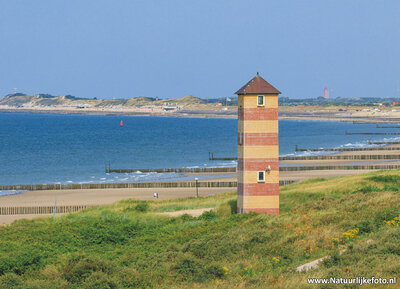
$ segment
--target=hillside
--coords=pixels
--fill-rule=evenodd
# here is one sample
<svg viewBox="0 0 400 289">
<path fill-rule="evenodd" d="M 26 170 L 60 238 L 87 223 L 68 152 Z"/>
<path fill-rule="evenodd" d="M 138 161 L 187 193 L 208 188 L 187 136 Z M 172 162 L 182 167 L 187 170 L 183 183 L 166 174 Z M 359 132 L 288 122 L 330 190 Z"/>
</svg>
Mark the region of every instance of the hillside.
<svg viewBox="0 0 400 289">
<path fill-rule="evenodd" d="M 30 95 L 20 94 L 9 94 L 0 99 L 0 105 L 32 107 L 43 106 L 85 106 L 100 107 L 123 106 L 129 107 L 136 106 L 138 107 L 150 105 L 154 106 L 173 105 L 189 106 L 196 104 L 204 104 L 208 103 L 207 101 L 193 96 L 187 96 L 176 99 L 160 99 L 145 97 L 138 97 L 126 99 L 96 99 L 78 98 L 69 95 L 65 96 L 56 96 L 45 94 Z"/>
<path fill-rule="evenodd" d="M 390 278 L 398 276 L 400 272 L 400 205 L 400 171 L 382 171 L 357 176 L 326 179 L 312 179 L 283 187 L 281 191 L 281 212 L 279 216 L 256 214 L 235 214 L 235 192 L 203 198 L 145 202 L 132 200 L 122 201 L 106 207 L 100 207 L 61 217 L 17 221 L 11 225 L 0 228 L 0 288 L 249 288 L 309 288 L 306 278 L 350 278 L 360 276 Z M 155 213 L 185 209 L 214 207 L 216 212 L 206 212 L 197 218 L 186 215 L 179 217 L 162 216 Z M 295 267 L 327 255 L 333 256 L 318 268 L 307 272 L 297 273 Z M 332 285 L 328 288 L 344 288 L 344 285 Z M 381 288 L 394 288 L 389 285 Z"/>
</svg>

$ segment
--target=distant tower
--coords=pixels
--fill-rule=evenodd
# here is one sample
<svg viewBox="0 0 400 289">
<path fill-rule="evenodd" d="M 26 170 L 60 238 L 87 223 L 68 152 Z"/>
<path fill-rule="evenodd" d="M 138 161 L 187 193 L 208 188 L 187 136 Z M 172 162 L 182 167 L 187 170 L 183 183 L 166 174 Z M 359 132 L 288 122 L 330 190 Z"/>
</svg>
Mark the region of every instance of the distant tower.
<svg viewBox="0 0 400 289">
<path fill-rule="evenodd" d="M 325 87 L 323 91 L 323 98 L 325 99 L 329 99 L 329 92 L 326 86 Z"/>
<path fill-rule="evenodd" d="M 14 88 L 14 94 L 18 93 L 17 92 L 17 88 Z"/>
<path fill-rule="evenodd" d="M 258 74 L 235 93 L 238 95 L 238 174 L 237 203 L 238 213 L 255 212 L 273 214 L 279 214 L 279 151 L 278 128 L 278 96 L 281 92 L 279 91 L 266 81 Z"/>
</svg>

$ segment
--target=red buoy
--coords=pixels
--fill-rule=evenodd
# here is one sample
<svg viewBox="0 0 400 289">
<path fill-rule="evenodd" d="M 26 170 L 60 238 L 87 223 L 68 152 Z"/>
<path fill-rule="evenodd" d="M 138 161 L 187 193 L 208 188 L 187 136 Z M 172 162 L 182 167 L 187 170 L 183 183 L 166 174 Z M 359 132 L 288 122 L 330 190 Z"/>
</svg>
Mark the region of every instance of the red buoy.
<svg viewBox="0 0 400 289">
<path fill-rule="evenodd" d="M 120 124 L 122 127 L 123 125 L 123 121 L 121 119 Z"/>
</svg>

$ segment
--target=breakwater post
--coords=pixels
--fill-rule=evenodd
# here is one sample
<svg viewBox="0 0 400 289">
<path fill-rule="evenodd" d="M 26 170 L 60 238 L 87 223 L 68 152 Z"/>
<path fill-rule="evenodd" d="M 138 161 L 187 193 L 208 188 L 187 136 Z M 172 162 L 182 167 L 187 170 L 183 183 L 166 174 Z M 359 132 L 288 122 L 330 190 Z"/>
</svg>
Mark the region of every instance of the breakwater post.
<svg viewBox="0 0 400 289">
<path fill-rule="evenodd" d="M 196 186 L 196 198 L 200 197 L 199 196 L 198 191 L 198 178 L 195 178 Z"/>
</svg>

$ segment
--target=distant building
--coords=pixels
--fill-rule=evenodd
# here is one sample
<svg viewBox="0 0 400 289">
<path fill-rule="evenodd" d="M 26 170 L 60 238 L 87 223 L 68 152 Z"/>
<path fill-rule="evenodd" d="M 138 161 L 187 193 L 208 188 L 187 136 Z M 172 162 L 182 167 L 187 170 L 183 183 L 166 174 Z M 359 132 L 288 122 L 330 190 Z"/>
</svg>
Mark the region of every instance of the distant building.
<svg viewBox="0 0 400 289">
<path fill-rule="evenodd" d="M 323 91 L 323 98 L 325 99 L 329 99 L 329 92 L 326 86 L 325 87 Z"/>
</svg>

